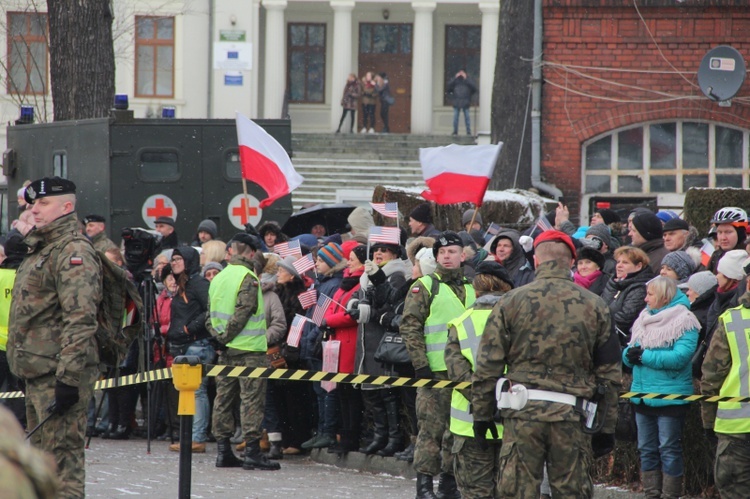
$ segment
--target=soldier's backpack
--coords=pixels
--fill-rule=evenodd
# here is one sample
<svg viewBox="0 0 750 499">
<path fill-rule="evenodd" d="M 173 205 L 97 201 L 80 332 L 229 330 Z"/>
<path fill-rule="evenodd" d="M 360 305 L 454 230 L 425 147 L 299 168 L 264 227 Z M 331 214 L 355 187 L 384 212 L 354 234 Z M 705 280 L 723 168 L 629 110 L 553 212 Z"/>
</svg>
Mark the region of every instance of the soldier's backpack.
<svg viewBox="0 0 750 499">
<path fill-rule="evenodd" d="M 98 325 L 96 333 L 100 362 L 111 367 L 117 367 L 125 358 L 132 343 L 138 335 L 142 328 L 142 300 L 134 283 L 130 281 L 125 270 L 114 264 L 102 252 L 97 251 L 102 270 L 102 299 L 97 312 L 97 321 Z"/>
</svg>

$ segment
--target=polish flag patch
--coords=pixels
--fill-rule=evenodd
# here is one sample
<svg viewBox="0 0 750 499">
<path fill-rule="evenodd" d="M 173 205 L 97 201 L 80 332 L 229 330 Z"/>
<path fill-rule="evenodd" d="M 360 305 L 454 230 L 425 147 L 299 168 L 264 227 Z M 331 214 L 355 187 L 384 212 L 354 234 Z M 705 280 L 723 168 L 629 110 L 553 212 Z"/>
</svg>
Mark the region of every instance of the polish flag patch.
<svg viewBox="0 0 750 499">
<path fill-rule="evenodd" d="M 71 265 L 81 265 L 83 264 L 83 260 L 82 257 L 76 256 L 72 256 L 69 261 Z"/>
<path fill-rule="evenodd" d="M 421 289 L 417 286 L 416 286 L 411 289 L 412 294 L 413 293 L 418 293 L 420 290 Z"/>
</svg>

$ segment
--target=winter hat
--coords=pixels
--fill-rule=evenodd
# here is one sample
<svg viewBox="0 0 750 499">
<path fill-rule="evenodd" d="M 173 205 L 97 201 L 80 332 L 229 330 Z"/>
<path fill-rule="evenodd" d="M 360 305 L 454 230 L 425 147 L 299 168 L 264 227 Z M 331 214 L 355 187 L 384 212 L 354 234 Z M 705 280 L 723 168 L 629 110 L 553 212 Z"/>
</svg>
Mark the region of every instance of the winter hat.
<svg viewBox="0 0 750 499">
<path fill-rule="evenodd" d="M 632 220 L 633 226 L 646 241 L 656 240 L 663 237 L 663 227 L 662 222 L 655 214 L 648 212 L 650 213 L 638 213 Z"/>
<path fill-rule="evenodd" d="M 201 221 L 196 231 L 197 232 L 205 231 L 210 234 L 213 239 L 217 238 L 218 230 L 216 224 L 211 219 L 206 219 Z"/>
<path fill-rule="evenodd" d="M 604 255 L 595 249 L 586 247 L 581 247 L 577 252 L 576 263 L 581 260 L 589 260 L 595 263 L 599 268 L 599 270 L 602 270 L 605 264 L 605 259 Z"/>
<path fill-rule="evenodd" d="M 591 236 L 595 237 L 599 239 L 610 249 L 612 248 L 611 232 L 608 226 L 604 224 L 599 224 L 589 227 L 585 234 L 586 237 Z"/>
<path fill-rule="evenodd" d="M 354 248 L 360 245 L 360 243 L 354 240 L 350 239 L 340 245 L 345 259 L 349 258 L 350 254 Z"/>
<path fill-rule="evenodd" d="M 297 259 L 295 256 L 290 255 L 286 257 L 278 262 L 278 267 L 282 268 L 288 272 L 293 276 L 297 277 L 301 277 L 299 273 L 296 269 L 293 264 Z"/>
<path fill-rule="evenodd" d="M 602 218 L 605 224 L 608 225 L 612 223 L 621 222 L 619 215 L 614 211 L 610 209 L 604 208 L 596 211 Z"/>
<path fill-rule="evenodd" d="M 360 263 L 364 264 L 367 259 L 367 253 L 366 246 L 361 244 L 359 244 L 351 250 L 355 255 L 357 259 Z"/>
<path fill-rule="evenodd" d="M 679 285 L 682 290 L 691 289 L 700 296 L 712 289 L 718 285 L 718 281 L 715 275 L 709 271 L 701 271 L 690 276 L 686 283 Z"/>
<path fill-rule="evenodd" d="M 743 266 L 744 261 L 748 258 L 748 253 L 744 250 L 731 250 L 724 254 L 718 262 L 717 271 L 723 274 L 725 277 L 739 281 L 745 277 Z"/>
<path fill-rule="evenodd" d="M 664 223 L 663 232 L 678 230 L 689 230 L 690 228 L 688 222 L 679 218 L 674 218 Z"/>
<path fill-rule="evenodd" d="M 422 203 L 418 205 L 410 212 L 409 217 L 421 223 L 428 224 L 432 224 L 433 220 L 430 204 L 428 203 Z"/>
<path fill-rule="evenodd" d="M 357 207 L 348 215 L 347 221 L 350 226 L 353 233 L 368 236 L 370 227 L 375 225 L 372 214 L 369 210 L 363 207 Z"/>
<path fill-rule="evenodd" d="M 660 210 L 660 211 L 656 213 L 657 218 L 658 218 L 664 223 L 668 222 L 668 221 L 673 219 L 678 218 L 678 214 L 671 210 Z"/>
<path fill-rule="evenodd" d="M 158 217 L 155 221 L 155 224 L 163 224 L 168 225 L 172 227 L 175 227 L 175 221 L 172 217 L 160 216 L 162 217 Z"/>
<path fill-rule="evenodd" d="M 419 264 L 420 269 L 423 275 L 431 274 L 435 271 L 437 267 L 437 263 L 433 254 L 431 248 L 424 247 L 418 251 L 415 258 Z"/>
<path fill-rule="evenodd" d="M 464 212 L 462 216 L 462 227 L 466 227 L 466 224 L 470 223 L 475 211 L 474 209 L 469 209 Z M 481 215 L 478 211 L 474 219 L 475 223 L 477 223 L 481 226 L 483 225 L 483 221 Z"/>
<path fill-rule="evenodd" d="M 333 268 L 344 259 L 344 254 L 342 249 L 340 245 L 334 242 L 325 245 L 318 250 L 317 255 L 320 258 L 330 267 Z"/>
<path fill-rule="evenodd" d="M 343 241 L 342 240 L 341 234 L 336 233 L 327 237 L 323 240 L 322 245 L 326 245 L 333 242 L 334 243 L 341 245 Z"/>
<path fill-rule="evenodd" d="M 514 283 L 507 270 L 500 264 L 494 261 L 481 261 L 475 268 L 475 274 L 478 275 L 483 274 L 490 275 L 504 282 L 509 285 L 511 289 L 514 288 Z"/>
<path fill-rule="evenodd" d="M 661 265 L 665 265 L 674 270 L 678 277 L 678 281 L 682 282 L 686 281 L 695 270 L 695 263 L 691 257 L 684 251 L 674 251 L 665 255 L 662 260 Z"/>
<path fill-rule="evenodd" d="M 223 268 L 220 263 L 214 262 L 207 262 L 203 267 L 201 274 L 202 277 L 205 277 L 207 271 L 213 269 L 219 271 L 219 272 L 223 270 Z"/>
<path fill-rule="evenodd" d="M 647 208 L 643 207 L 637 207 L 629 214 L 628 219 L 628 221 L 630 221 L 636 216 L 640 214 L 653 214 L 653 212 Z"/>
<path fill-rule="evenodd" d="M 457 233 L 461 239 L 464 247 L 470 247 L 475 250 L 477 246 L 475 241 L 473 237 L 467 232 L 463 230 Z"/>
</svg>

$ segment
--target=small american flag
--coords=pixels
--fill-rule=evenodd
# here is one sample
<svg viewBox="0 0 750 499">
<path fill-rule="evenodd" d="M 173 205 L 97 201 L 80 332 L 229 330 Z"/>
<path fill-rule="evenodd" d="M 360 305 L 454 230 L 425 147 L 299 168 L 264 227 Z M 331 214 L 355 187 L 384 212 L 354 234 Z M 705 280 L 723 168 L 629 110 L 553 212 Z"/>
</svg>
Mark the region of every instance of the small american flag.
<svg viewBox="0 0 750 499">
<path fill-rule="evenodd" d="M 299 241 L 290 241 L 288 242 L 278 243 L 274 246 L 273 251 L 283 258 L 290 256 L 300 256 L 302 255 Z"/>
<path fill-rule="evenodd" d="M 307 320 L 305 317 L 295 313 L 295 316 L 290 327 L 289 332 L 287 339 L 287 344 L 294 347 L 299 347 L 299 343 L 302 335 L 303 328 Z"/>
<path fill-rule="evenodd" d="M 400 243 L 400 228 L 394 227 L 374 226 L 370 228 L 369 241 L 373 243 L 378 242 L 399 245 Z"/>
<path fill-rule="evenodd" d="M 312 289 L 299 294 L 298 298 L 304 310 L 306 310 L 316 304 L 317 300 L 317 290 Z"/>
<path fill-rule="evenodd" d="M 325 315 L 325 314 L 333 301 L 331 298 L 325 295 L 321 295 L 318 299 L 315 310 L 311 318 L 312 321 L 319 326 L 320 326 Z"/>
<path fill-rule="evenodd" d="M 550 230 L 553 230 L 554 228 L 549 222 L 549 221 L 544 214 L 540 216 L 536 223 L 536 227 L 540 229 L 543 232 Z"/>
<path fill-rule="evenodd" d="M 394 202 L 388 202 L 384 203 L 370 203 L 373 209 L 385 217 L 392 218 L 398 218 L 398 203 Z"/>
<path fill-rule="evenodd" d="M 315 267 L 315 263 L 311 254 L 308 254 L 303 257 L 293 262 L 293 266 L 297 271 L 301 275 L 311 269 Z"/>
<path fill-rule="evenodd" d="M 488 227 L 486 232 L 485 235 L 489 234 L 494 236 L 498 234 L 501 229 L 501 227 L 499 224 L 492 222 Z"/>
</svg>

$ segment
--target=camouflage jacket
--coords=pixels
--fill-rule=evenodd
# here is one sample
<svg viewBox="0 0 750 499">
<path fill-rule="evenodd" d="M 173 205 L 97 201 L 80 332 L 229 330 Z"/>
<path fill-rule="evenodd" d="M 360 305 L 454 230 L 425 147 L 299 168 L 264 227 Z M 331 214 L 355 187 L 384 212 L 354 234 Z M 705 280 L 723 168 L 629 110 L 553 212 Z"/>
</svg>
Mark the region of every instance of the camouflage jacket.
<svg viewBox="0 0 750 499">
<path fill-rule="evenodd" d="M 101 232 L 90 239 L 95 249 L 103 253 L 112 248 L 119 248 L 116 244 L 108 238 L 105 232 Z"/>
<path fill-rule="evenodd" d="M 429 366 L 426 354 L 426 345 L 424 335 L 424 324 L 430 312 L 431 296 L 422 283 L 416 280 L 407 295 L 405 301 L 401 324 L 399 330 L 404 340 L 413 366 L 417 369 Z M 463 268 L 447 270 L 438 264 L 435 273 L 441 276 L 442 282 L 448 285 L 461 302 L 465 301 L 466 293 L 463 285 L 468 282 L 464 276 Z"/>
<path fill-rule="evenodd" d="M 600 298 L 574 283 L 570 276 L 570 269 L 548 260 L 538 267 L 535 281 L 505 294 L 493 309 L 480 342 L 472 383 L 472 404 L 475 420 L 491 421 L 495 408 L 495 384 L 507 367 L 505 378 L 528 387 L 589 398 L 594 395 L 597 384 L 606 384 L 608 408 L 603 433 L 613 433 L 617 415 L 617 399 L 621 381 L 621 364 L 619 344 L 612 330 L 608 307 Z M 502 410 L 502 416 L 544 422 L 581 420 L 571 405 L 541 401 L 529 401 L 527 406 L 520 411 Z"/>
<path fill-rule="evenodd" d="M 244 279 L 238 292 L 235 310 L 231 318 L 227 322 L 225 335 L 218 335 L 211 324 L 210 314 L 207 314 L 206 323 L 206 327 L 212 336 L 218 339 L 219 342 L 225 345 L 233 340 L 242 330 L 249 320 L 257 310 L 259 289 L 257 280 L 248 274 Z M 245 267 L 254 272 L 253 262 L 241 255 L 234 255 L 230 261 L 229 265 L 240 265 Z M 230 348 L 226 353 L 230 355 L 235 354 L 244 354 L 248 351 L 232 349 Z"/>
<path fill-rule="evenodd" d="M 711 338 L 702 366 L 702 377 L 700 383 L 700 390 L 702 395 L 711 396 L 719 395 L 722 386 L 732 367 L 732 359 L 723 320 L 719 320 Z M 718 407 L 716 403 L 701 402 L 701 409 L 704 428 L 713 429 Z M 750 308 L 750 292 L 745 292 L 738 301 L 741 307 Z"/>
<path fill-rule="evenodd" d="M 102 298 L 102 273 L 99 259 L 90 241 L 78 232 L 78 223 L 74 212 L 60 218 L 41 228 L 30 231 L 23 240 L 31 250 L 18 269 L 13 290 L 9 322 L 8 358 L 11 369 L 19 378 L 32 379 L 54 373 L 57 380 L 72 386 L 78 386 L 83 372 L 99 362 L 95 335 L 97 328 L 97 310 Z"/>
</svg>

